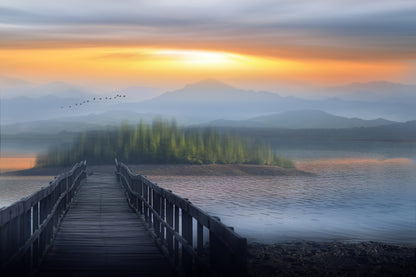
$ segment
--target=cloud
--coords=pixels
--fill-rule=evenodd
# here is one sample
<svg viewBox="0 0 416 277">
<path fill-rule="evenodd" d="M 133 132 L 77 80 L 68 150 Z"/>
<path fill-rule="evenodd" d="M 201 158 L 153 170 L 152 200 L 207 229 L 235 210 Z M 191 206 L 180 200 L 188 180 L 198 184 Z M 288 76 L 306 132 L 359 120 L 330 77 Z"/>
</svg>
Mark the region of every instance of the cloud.
<svg viewBox="0 0 416 277">
<path fill-rule="evenodd" d="M 304 57 L 312 58 L 371 59 L 416 59 L 416 4 L 412 1 L 363 1 L 353 0 L 331 1 L 327 0 L 307 1 L 270 0 L 254 1 L 204 1 L 200 2 L 188 1 L 113 1 L 103 0 L 83 1 L 79 0 L 67 1 L 7 1 L 0 3 L 0 47 L 27 47 L 43 45 L 127 45 L 132 46 L 154 45 L 171 47 L 175 45 L 187 48 L 216 48 L 231 51 L 242 51 L 249 54 L 260 54 L 291 58 Z"/>
</svg>

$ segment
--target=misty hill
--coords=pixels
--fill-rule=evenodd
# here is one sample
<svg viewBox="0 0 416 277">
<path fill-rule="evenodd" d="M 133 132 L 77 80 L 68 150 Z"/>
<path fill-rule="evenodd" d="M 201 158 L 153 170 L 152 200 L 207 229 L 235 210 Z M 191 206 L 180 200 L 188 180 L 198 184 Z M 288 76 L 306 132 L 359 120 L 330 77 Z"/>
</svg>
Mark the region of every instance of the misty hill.
<svg viewBox="0 0 416 277">
<path fill-rule="evenodd" d="M 94 130 L 102 128 L 102 125 L 94 124 L 86 122 L 71 121 L 63 120 L 38 120 L 36 121 L 22 122 L 13 124 L 3 125 L 1 127 L 2 135 L 29 134 L 37 133 L 42 134 L 57 134 L 64 131 L 69 132 L 79 132 L 89 130 Z"/>
<path fill-rule="evenodd" d="M 416 121 L 410 121 L 403 123 L 395 123 L 387 125 L 372 127 L 341 128 L 335 129 L 288 129 L 266 128 L 231 128 L 236 132 L 244 136 L 249 136 L 264 139 L 276 147 L 283 147 L 293 145 L 304 145 L 306 146 L 316 144 L 327 146 L 327 143 L 340 143 L 341 148 L 346 147 L 351 144 L 354 148 L 361 142 L 377 143 L 375 142 L 407 142 L 416 143 Z M 415 152 L 414 145 L 406 151 Z M 231 127 L 225 127 L 228 131 Z"/>
<path fill-rule="evenodd" d="M 60 107 L 69 103 L 75 103 L 80 100 L 77 98 L 60 97 L 56 96 L 48 95 L 49 96 L 33 97 L 22 96 L 8 99 L 2 99 L 1 104 L 1 124 L 7 124 L 32 120 L 52 119 L 61 116 L 70 115 L 66 110 L 61 110 Z"/>
<path fill-rule="evenodd" d="M 34 98 L 50 95 L 57 97 L 64 98 L 82 98 L 87 97 L 90 93 L 87 89 L 77 86 L 65 83 L 66 82 L 54 82 L 36 86 L 26 81 L 18 79 L 13 79 L 1 76 L 0 79 L 2 83 L 2 96 L 6 99 L 17 97 L 22 97 L 22 96 Z"/>
<path fill-rule="evenodd" d="M 275 93 L 265 92 L 258 92 L 237 88 L 215 80 L 206 80 L 188 85 L 182 88 L 162 94 L 150 88 L 134 87 L 120 91 L 127 94 L 127 98 L 108 101 L 92 102 L 86 105 L 79 106 L 75 109 L 61 109 L 60 106 L 67 106 L 98 95 L 96 94 L 85 94 L 75 88 L 70 88 L 64 84 L 56 83 L 49 85 L 47 91 L 52 94 L 48 96 L 17 97 L 1 99 L 1 124 L 8 124 L 40 120 L 53 120 L 57 118 L 85 116 L 116 111 L 130 112 L 143 114 L 148 113 L 157 114 L 167 117 L 183 118 L 188 123 L 197 124 L 219 119 L 228 120 L 247 120 L 267 114 L 280 113 L 301 110 L 317 110 L 350 118 L 355 117 L 366 119 L 381 118 L 398 121 L 406 121 L 416 119 L 416 112 L 414 108 L 416 101 L 409 98 L 398 99 L 390 101 L 373 97 L 371 101 L 345 100 L 339 98 L 313 99 L 305 99 L 292 96 L 284 97 Z M 32 91 L 28 91 L 26 95 L 32 95 Z M 151 95 L 160 95 L 150 99 Z M 338 95 L 335 91 L 332 95 Z M 128 116 L 125 120 L 129 120 Z"/>
<path fill-rule="evenodd" d="M 282 97 L 274 93 L 264 92 L 255 92 L 251 90 L 245 90 L 233 87 L 222 82 L 214 80 L 204 80 L 194 84 L 190 84 L 181 89 L 168 92 L 143 103 L 148 109 L 165 111 L 171 114 L 180 114 L 186 116 L 191 116 L 200 120 L 211 120 L 216 118 L 233 119 L 247 119 L 251 117 L 258 116 L 267 112 L 274 112 L 284 108 L 285 110 L 298 109 L 305 106 L 310 101 L 291 97 Z"/>
<path fill-rule="evenodd" d="M 361 83 L 353 83 L 342 86 L 332 87 L 326 89 L 327 93 L 332 93 L 337 95 L 343 99 L 350 100 L 355 100 L 374 101 L 374 99 L 378 99 L 380 101 L 397 101 L 402 102 L 411 101 L 416 104 L 416 85 L 408 85 L 402 84 L 383 81 L 373 81 L 375 82 Z"/>
<path fill-rule="evenodd" d="M 8 80 L 5 87 L 1 87 L 1 124 L 8 124 L 44 120 L 55 120 L 56 118 L 86 116 L 95 113 L 102 113 L 120 110 L 133 112 L 137 112 L 137 102 L 152 98 L 161 94 L 160 89 L 148 87 L 130 87 L 120 90 L 111 92 L 99 91 L 95 91 L 70 85 L 62 82 L 55 82 L 40 86 L 36 86 L 26 83 L 22 80 Z M 128 96 L 121 98 L 115 98 L 116 94 L 122 94 Z M 75 105 L 87 101 L 90 101 L 81 105 Z M 6 85 L 10 83 L 15 84 L 14 86 Z M 105 97 L 113 98 L 105 100 Z M 98 101 L 101 96 L 102 100 Z M 93 101 L 94 97 L 97 100 Z"/>
<path fill-rule="evenodd" d="M 299 110 L 295 111 L 292 111 L 268 115 L 262 116 L 240 121 L 224 120 L 219 120 L 208 123 L 209 126 L 226 127 L 240 127 L 263 128 L 277 128 L 300 129 L 314 129 L 318 128 L 322 129 L 333 128 L 371 127 L 391 124 L 395 122 L 380 118 L 372 120 L 365 120 L 357 118 L 348 118 L 334 115 L 318 110 Z"/>
<path fill-rule="evenodd" d="M 319 110 L 348 117 L 371 118 L 387 118 L 391 120 L 402 121 L 411 120 L 416 118 L 416 109 L 414 109 L 415 101 L 380 101 L 377 97 L 373 97 L 372 101 L 344 100 L 336 97 L 316 100 L 299 98 L 293 96 L 283 97 L 275 93 L 263 92 L 258 92 L 236 88 L 221 82 L 213 80 L 205 80 L 197 83 L 188 85 L 181 89 L 165 93 L 148 101 L 142 102 L 141 109 L 156 111 L 163 111 L 172 114 L 179 114 L 186 117 L 191 117 L 200 121 L 207 121 L 216 119 L 233 120 L 237 120 L 248 119 L 270 113 L 279 113 L 297 110 Z"/>
<path fill-rule="evenodd" d="M 138 113 L 126 111 L 110 111 L 108 112 L 78 116 L 63 117 L 51 120 L 41 120 L 15 123 L 13 124 L 2 125 L 1 129 L 3 134 L 41 133 L 50 134 L 57 134 L 64 131 L 67 132 L 81 132 L 89 130 L 99 130 L 120 125 L 122 123 L 127 122 L 130 124 L 137 124 L 142 120 L 146 123 L 151 123 L 156 118 L 161 116 L 157 114 L 147 113 Z M 182 122 L 186 122 L 186 119 L 178 118 Z"/>
</svg>

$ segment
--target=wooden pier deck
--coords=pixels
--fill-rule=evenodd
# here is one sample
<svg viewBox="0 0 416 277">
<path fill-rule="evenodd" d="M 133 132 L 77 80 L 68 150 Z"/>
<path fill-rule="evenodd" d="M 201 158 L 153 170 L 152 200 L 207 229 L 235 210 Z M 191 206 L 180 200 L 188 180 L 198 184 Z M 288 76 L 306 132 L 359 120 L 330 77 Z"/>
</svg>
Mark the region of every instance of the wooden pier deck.
<svg viewBox="0 0 416 277">
<path fill-rule="evenodd" d="M 93 172 L 95 173 L 84 180 L 75 199 L 60 226 L 53 244 L 49 250 L 39 270 L 39 276 L 173 276 L 173 269 L 157 247 L 142 221 L 138 220 L 136 213 L 129 207 L 122 189 L 115 176 L 110 172 Z"/>
<path fill-rule="evenodd" d="M 10 206 L 0 209 L 0 276 L 168 276 L 246 276 L 247 240 L 234 232 L 233 228 L 225 225 L 216 217 L 211 216 L 185 199 L 159 186 L 140 174 L 133 174 L 126 165 L 115 160 L 115 172 L 109 167 L 95 167 L 94 174 L 87 176 L 86 160 L 74 165 L 70 171 L 60 174 L 47 186 Z"/>
</svg>

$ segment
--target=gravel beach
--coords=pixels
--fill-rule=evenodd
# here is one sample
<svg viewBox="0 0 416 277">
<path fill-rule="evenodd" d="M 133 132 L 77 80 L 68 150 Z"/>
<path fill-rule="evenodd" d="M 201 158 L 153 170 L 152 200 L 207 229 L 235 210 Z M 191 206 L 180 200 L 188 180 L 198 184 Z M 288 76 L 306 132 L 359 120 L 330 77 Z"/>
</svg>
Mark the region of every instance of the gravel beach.
<svg viewBox="0 0 416 277">
<path fill-rule="evenodd" d="M 248 268 L 249 276 L 342 276 L 416 276 L 416 247 L 412 246 L 407 246 L 393 245 L 375 242 L 346 243 L 340 242 L 321 242 L 299 241 L 298 242 L 282 243 L 270 245 L 255 243 L 248 244 Z"/>
</svg>

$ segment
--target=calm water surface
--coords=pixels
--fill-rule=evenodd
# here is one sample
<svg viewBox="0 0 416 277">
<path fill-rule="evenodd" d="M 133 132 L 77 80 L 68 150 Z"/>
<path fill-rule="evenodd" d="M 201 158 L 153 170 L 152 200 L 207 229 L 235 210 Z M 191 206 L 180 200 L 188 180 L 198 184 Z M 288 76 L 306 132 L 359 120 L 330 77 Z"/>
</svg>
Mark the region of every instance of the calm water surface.
<svg viewBox="0 0 416 277">
<path fill-rule="evenodd" d="M 382 157 L 370 155 L 370 158 L 360 154 L 350 155 L 338 152 L 334 152 L 312 159 L 298 159 L 297 168 L 316 173 L 316 176 L 235 177 L 183 176 L 147 176 L 152 180 L 181 196 L 186 198 L 212 215 L 219 216 L 224 223 L 234 227 L 237 232 L 253 241 L 270 243 L 282 241 L 303 239 L 308 240 L 332 240 L 355 241 L 367 240 L 416 245 L 416 170 L 415 159 Z M 49 184 L 54 176 L 27 177 L 11 176 L 0 176 L 0 206 L 7 206 Z"/>
<path fill-rule="evenodd" d="M 54 176 L 0 176 L 0 208 L 4 206 L 8 206 L 19 200 L 24 197 L 31 195 L 42 187 L 48 186 L 50 181 L 54 180 Z"/>
<path fill-rule="evenodd" d="M 275 242 L 300 239 L 311 240 L 333 240 L 354 241 L 369 240 L 395 243 L 416 244 L 416 165 L 410 159 L 390 159 L 382 161 L 362 158 L 356 159 L 345 158 L 298 162 L 298 167 L 318 174 L 314 177 L 227 177 L 147 176 L 160 185 L 186 198 L 209 213 L 220 217 L 226 225 L 234 226 L 236 231 L 252 241 L 271 243 Z"/>
</svg>

